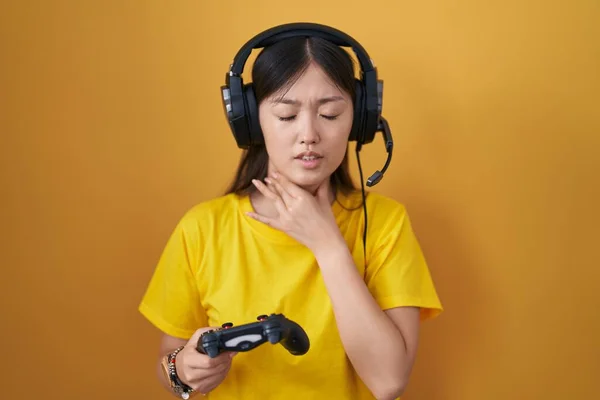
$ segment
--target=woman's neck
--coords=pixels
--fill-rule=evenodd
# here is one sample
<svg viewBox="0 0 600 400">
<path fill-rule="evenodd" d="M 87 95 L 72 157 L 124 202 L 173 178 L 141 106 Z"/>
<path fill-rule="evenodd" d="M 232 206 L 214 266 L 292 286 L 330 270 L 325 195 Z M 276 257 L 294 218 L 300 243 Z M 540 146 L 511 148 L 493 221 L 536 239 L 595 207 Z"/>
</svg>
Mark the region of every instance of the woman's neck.
<svg viewBox="0 0 600 400">
<path fill-rule="evenodd" d="M 277 217 L 278 213 L 275 206 L 271 200 L 267 198 L 258 190 L 254 190 L 250 195 L 250 199 L 254 210 L 259 214 L 269 217 Z M 335 192 L 328 178 L 326 185 L 329 196 L 329 203 L 332 204 L 335 199 Z M 305 190 L 314 196 L 316 195 L 316 191 L 319 185 L 315 185 L 314 187 L 301 187 Z"/>
</svg>

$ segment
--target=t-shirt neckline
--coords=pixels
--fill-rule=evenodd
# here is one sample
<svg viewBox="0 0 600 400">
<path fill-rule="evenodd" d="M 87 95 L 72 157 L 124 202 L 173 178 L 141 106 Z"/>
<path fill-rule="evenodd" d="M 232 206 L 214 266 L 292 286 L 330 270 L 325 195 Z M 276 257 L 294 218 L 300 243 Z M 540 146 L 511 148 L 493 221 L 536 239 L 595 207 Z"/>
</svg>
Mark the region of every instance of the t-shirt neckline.
<svg viewBox="0 0 600 400">
<path fill-rule="evenodd" d="M 268 225 L 245 214 L 248 212 L 255 212 L 254 208 L 249 195 L 236 195 L 238 199 L 239 209 L 242 218 L 250 228 L 268 240 L 281 244 L 290 245 L 301 245 L 298 241 L 290 236 L 286 233 Z M 341 213 L 345 211 L 340 203 L 347 203 L 347 197 L 341 193 L 337 193 L 337 199 L 332 203 L 331 208 L 336 220 L 340 217 Z"/>
</svg>

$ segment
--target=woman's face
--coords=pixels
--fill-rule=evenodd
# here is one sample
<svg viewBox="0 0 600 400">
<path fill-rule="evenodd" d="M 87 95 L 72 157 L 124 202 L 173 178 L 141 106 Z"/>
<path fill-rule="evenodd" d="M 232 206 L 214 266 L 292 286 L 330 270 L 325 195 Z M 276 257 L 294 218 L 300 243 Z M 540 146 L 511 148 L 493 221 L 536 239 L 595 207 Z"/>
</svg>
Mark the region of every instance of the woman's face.
<svg viewBox="0 0 600 400">
<path fill-rule="evenodd" d="M 263 100 L 259 107 L 260 124 L 264 135 L 266 148 L 270 159 L 269 172 L 276 170 L 296 184 L 312 192 L 338 168 L 345 155 L 353 120 L 353 104 L 349 94 L 339 89 L 316 64 L 311 64 L 305 72 L 283 96 L 278 93 Z"/>
</svg>

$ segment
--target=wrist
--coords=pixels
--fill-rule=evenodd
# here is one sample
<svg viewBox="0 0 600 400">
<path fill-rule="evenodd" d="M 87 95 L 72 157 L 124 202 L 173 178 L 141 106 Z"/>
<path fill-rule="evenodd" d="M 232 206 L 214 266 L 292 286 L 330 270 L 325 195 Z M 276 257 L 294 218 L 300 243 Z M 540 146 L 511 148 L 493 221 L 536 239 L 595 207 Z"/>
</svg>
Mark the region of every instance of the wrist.
<svg viewBox="0 0 600 400">
<path fill-rule="evenodd" d="M 336 260 L 340 261 L 344 260 L 348 257 L 352 258 L 347 244 L 340 234 L 333 237 L 333 239 L 330 235 L 328 239 L 319 241 L 312 250 L 319 265 L 321 266 L 328 265 L 332 260 Z"/>
<path fill-rule="evenodd" d="M 165 376 L 166 382 L 172 392 L 177 396 L 184 400 L 189 399 L 194 391 L 193 389 L 181 380 L 178 374 L 176 363 L 178 360 L 178 353 L 185 347 L 181 346 L 163 357 L 161 361 L 162 370 Z"/>
</svg>

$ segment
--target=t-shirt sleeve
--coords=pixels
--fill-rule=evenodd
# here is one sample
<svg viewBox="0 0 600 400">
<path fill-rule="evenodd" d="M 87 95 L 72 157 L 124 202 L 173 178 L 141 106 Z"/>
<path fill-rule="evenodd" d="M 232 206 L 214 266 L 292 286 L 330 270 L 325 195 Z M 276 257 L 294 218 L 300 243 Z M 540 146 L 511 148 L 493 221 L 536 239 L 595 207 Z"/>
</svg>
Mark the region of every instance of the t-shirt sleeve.
<svg viewBox="0 0 600 400">
<path fill-rule="evenodd" d="M 186 216 L 185 215 L 177 225 L 168 240 L 155 269 L 139 306 L 139 312 L 164 333 L 176 337 L 187 339 L 199 328 L 207 325 L 207 317 L 201 305 L 196 278 L 196 274 L 200 251 L 200 237 L 197 221 Z"/>
<path fill-rule="evenodd" d="M 410 219 L 404 207 L 400 206 L 392 213 L 387 215 L 375 243 L 372 248 L 372 255 L 368 261 L 366 273 L 366 283 L 373 296 L 383 310 L 401 306 L 420 307 L 422 320 L 437 316 L 443 310 L 427 264 L 420 245 L 413 230 Z"/>
</svg>

